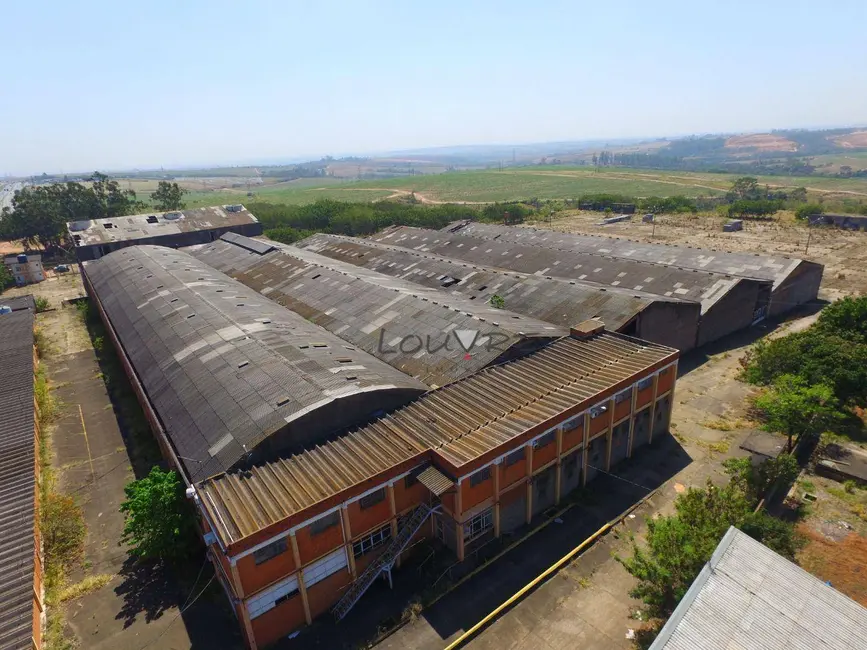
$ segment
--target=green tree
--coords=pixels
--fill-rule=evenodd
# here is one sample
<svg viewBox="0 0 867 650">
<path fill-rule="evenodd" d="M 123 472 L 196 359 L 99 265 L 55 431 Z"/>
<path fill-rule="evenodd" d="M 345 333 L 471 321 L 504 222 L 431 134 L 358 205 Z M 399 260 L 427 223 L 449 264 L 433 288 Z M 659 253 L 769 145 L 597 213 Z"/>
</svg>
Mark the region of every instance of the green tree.
<svg viewBox="0 0 867 650">
<path fill-rule="evenodd" d="M 769 216 L 774 214 L 781 209 L 782 203 L 776 200 L 758 199 L 737 199 L 729 206 L 728 211 L 730 217 L 755 218 L 760 218 Z"/>
<path fill-rule="evenodd" d="M 800 376 L 787 374 L 778 377 L 768 391 L 756 398 L 755 406 L 764 421 L 764 429 L 786 434 L 788 439 L 787 448 L 791 452 L 794 439 L 810 433 L 820 433 L 829 429 L 840 420 L 839 403 L 831 386 L 822 383 L 810 385 Z"/>
<path fill-rule="evenodd" d="M 795 211 L 795 217 L 798 219 L 804 220 L 811 216 L 818 215 L 822 215 L 824 211 L 823 207 L 817 203 L 808 203 L 799 207 Z"/>
<path fill-rule="evenodd" d="M 0 263 L 0 293 L 8 286 L 12 285 L 14 282 L 14 278 L 11 272 L 8 267 L 4 264 Z"/>
<path fill-rule="evenodd" d="M 856 298 L 848 297 L 836 301 L 827 307 L 821 312 L 814 329 L 827 334 L 836 335 L 858 342 L 867 340 L 867 296 L 861 296 Z"/>
<path fill-rule="evenodd" d="M 158 186 L 151 196 L 151 200 L 154 202 L 156 210 L 167 211 L 180 210 L 186 207 L 182 200 L 184 194 L 188 193 L 188 190 L 182 188 L 175 182 L 159 181 Z"/>
<path fill-rule="evenodd" d="M 128 483 L 124 489 L 126 498 L 119 508 L 126 518 L 121 541 L 130 544 L 130 553 L 144 559 L 175 559 L 185 556 L 189 551 L 194 525 L 191 509 L 185 497 L 184 488 L 176 472 L 170 470 L 165 472 L 154 466 L 147 477 Z"/>
<path fill-rule="evenodd" d="M 496 309 L 505 309 L 505 299 L 501 296 L 497 294 L 493 294 L 489 300 L 489 304 Z"/>
<path fill-rule="evenodd" d="M 762 192 L 759 188 L 757 178 L 746 176 L 740 177 L 734 180 L 730 189 L 728 196 L 731 201 L 740 200 L 757 200 L 762 198 Z"/>
<path fill-rule="evenodd" d="M 807 202 L 807 191 L 806 187 L 798 187 L 788 193 L 788 199 L 792 201 L 799 202 Z"/>
</svg>

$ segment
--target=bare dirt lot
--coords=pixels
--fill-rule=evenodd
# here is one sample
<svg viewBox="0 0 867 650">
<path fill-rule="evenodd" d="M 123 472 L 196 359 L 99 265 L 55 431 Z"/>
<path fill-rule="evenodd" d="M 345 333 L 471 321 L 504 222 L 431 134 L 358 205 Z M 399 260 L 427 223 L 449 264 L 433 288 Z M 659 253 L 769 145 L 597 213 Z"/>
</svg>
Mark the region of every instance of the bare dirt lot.
<svg viewBox="0 0 867 650">
<path fill-rule="evenodd" d="M 786 138 L 772 134 L 752 134 L 729 137 L 726 141 L 725 147 L 730 148 L 752 148 L 764 151 L 783 151 L 790 152 L 797 151 L 798 147 L 796 143 Z"/>
</svg>

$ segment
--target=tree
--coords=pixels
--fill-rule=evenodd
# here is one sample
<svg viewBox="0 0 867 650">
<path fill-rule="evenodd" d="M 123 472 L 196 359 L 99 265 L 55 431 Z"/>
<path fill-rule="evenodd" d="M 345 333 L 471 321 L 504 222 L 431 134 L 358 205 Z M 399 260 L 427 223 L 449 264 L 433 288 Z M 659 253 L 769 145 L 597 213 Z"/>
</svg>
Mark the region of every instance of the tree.
<svg viewBox="0 0 867 650">
<path fill-rule="evenodd" d="M 757 200 L 763 198 L 761 190 L 759 188 L 757 178 L 746 176 L 735 179 L 733 182 L 728 195 L 730 201 L 741 200 Z"/>
<path fill-rule="evenodd" d="M 675 514 L 649 520 L 645 548 L 633 543 L 631 558 L 616 558 L 639 582 L 630 594 L 644 602 L 651 617 L 666 617 L 670 615 L 712 554 L 728 528 L 734 526 L 784 556 L 792 558 L 801 541 L 792 524 L 772 517 L 765 512 L 753 513 L 759 494 L 748 494 L 745 488 L 753 470 L 749 458 L 737 461 L 732 478 L 725 487 L 717 487 L 709 479 L 704 489 L 691 488 L 675 500 Z M 765 475 L 772 471 L 759 466 L 756 470 L 756 476 Z"/>
<path fill-rule="evenodd" d="M 788 199 L 792 201 L 799 202 L 807 202 L 807 191 L 806 187 L 798 187 L 788 193 Z"/>
<path fill-rule="evenodd" d="M 781 209 L 782 205 L 781 201 L 762 199 L 737 199 L 729 207 L 728 212 L 730 217 L 757 218 L 765 217 L 774 214 Z"/>
<path fill-rule="evenodd" d="M 489 300 L 489 302 L 493 308 L 498 309 L 505 309 L 505 299 L 501 296 L 497 294 L 493 294 Z"/>
<path fill-rule="evenodd" d="M 184 194 L 188 193 L 188 190 L 182 188 L 175 182 L 171 183 L 167 181 L 159 181 L 157 190 L 154 191 L 151 197 L 155 204 L 157 210 L 163 211 L 182 210 L 185 206 L 182 200 Z"/>
<path fill-rule="evenodd" d="M 768 391 L 756 398 L 755 405 L 763 419 L 765 429 L 786 434 L 788 439 L 787 450 L 791 452 L 793 444 L 793 438 L 812 433 L 820 433 L 829 429 L 840 420 L 839 403 L 831 386 L 821 383 L 810 385 L 800 376 L 787 374 L 778 377 Z"/>
<path fill-rule="evenodd" d="M 183 557 L 188 553 L 194 528 L 193 517 L 184 492 L 184 488 L 176 472 L 172 470 L 163 472 L 156 465 L 146 477 L 127 484 L 124 489 L 126 498 L 119 508 L 125 514 L 125 523 L 121 540 L 131 545 L 130 553 L 144 559 L 173 559 Z"/>
<path fill-rule="evenodd" d="M 795 211 L 795 217 L 798 219 L 806 219 L 811 216 L 817 215 L 821 215 L 825 212 L 823 208 L 820 204 L 814 203 L 809 203 L 798 207 Z"/>
<path fill-rule="evenodd" d="M 4 264 L 0 264 L 0 293 L 8 286 L 12 285 L 14 282 L 14 278 L 11 272 L 8 267 Z"/>
<path fill-rule="evenodd" d="M 849 297 L 836 301 L 822 311 L 816 324 L 815 329 L 824 333 L 836 335 L 858 342 L 867 341 L 867 295 L 855 298 Z"/>
</svg>

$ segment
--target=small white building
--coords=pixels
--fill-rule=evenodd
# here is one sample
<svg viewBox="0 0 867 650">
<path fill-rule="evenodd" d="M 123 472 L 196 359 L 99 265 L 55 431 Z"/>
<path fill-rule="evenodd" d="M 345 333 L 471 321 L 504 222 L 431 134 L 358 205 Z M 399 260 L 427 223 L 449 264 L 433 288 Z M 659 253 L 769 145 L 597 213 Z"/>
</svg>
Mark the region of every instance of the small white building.
<svg viewBox="0 0 867 650">
<path fill-rule="evenodd" d="M 16 285 L 21 286 L 40 282 L 44 280 L 44 273 L 40 254 L 20 254 L 8 256 L 4 258 L 4 264 L 8 267 L 14 278 Z"/>
</svg>

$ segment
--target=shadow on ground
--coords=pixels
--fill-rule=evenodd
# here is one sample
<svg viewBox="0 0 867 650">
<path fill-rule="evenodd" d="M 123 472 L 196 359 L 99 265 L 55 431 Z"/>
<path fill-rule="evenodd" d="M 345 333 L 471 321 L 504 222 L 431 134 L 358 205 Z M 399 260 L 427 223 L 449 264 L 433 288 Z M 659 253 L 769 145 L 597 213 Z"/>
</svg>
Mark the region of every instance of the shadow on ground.
<svg viewBox="0 0 867 650">
<path fill-rule="evenodd" d="M 637 456 L 618 465 L 616 474 L 600 473 L 586 489 L 577 492 L 560 506 L 573 505 L 559 518 L 562 523 L 553 522 L 493 562 L 420 614 L 443 640 L 472 626 L 609 521 L 617 517 L 692 462 L 690 456 L 672 436 L 665 434 L 648 447 L 642 448 Z M 386 624 L 396 625 L 407 607 L 429 583 L 422 580 L 422 573 L 417 564 L 394 571 L 394 589 L 390 591 L 385 581 L 377 581 L 342 622 L 336 624 L 326 615 L 323 620 L 304 630 L 294 639 L 281 641 L 276 647 L 285 650 L 297 650 L 314 647 L 321 648 L 348 649 L 363 646 Z M 513 541 L 504 539 L 500 546 L 490 545 L 455 569 L 453 580 L 465 575 Z M 513 539 L 521 536 L 550 517 L 550 513 L 539 515 L 532 525 L 516 532 Z"/>
</svg>

